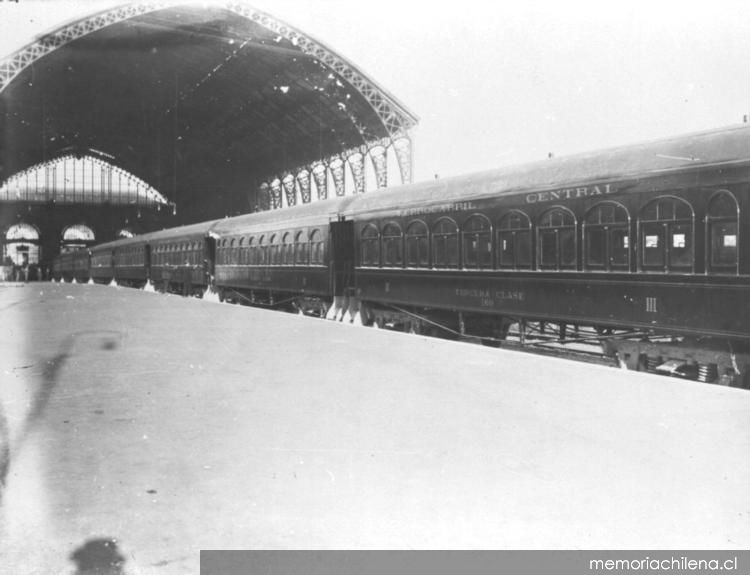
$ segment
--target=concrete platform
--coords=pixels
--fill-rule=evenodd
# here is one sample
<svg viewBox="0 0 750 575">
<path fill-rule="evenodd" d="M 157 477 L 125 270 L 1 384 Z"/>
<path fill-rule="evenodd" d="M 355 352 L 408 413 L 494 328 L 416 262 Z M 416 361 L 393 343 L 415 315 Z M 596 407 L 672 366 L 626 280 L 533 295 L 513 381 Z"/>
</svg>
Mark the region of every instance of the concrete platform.
<svg viewBox="0 0 750 575">
<path fill-rule="evenodd" d="M 10 573 L 74 573 L 90 540 L 113 540 L 128 573 L 198 573 L 199 549 L 316 548 L 323 549 L 546 548 L 729 549 L 750 547 L 750 392 L 677 380 L 254 309 L 104 286 L 30 284 L 0 288 L 1 401 L 9 463 L 1 508 L 0 569 Z"/>
</svg>

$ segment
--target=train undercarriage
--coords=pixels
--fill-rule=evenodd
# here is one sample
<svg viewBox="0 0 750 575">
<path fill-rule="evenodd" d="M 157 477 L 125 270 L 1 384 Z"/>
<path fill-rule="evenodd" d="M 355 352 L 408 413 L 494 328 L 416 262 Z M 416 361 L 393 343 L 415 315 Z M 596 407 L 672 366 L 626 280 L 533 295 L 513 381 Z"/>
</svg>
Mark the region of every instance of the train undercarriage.
<svg viewBox="0 0 750 575">
<path fill-rule="evenodd" d="M 732 387 L 750 388 L 750 347 L 743 343 L 719 338 L 693 337 L 627 328 L 617 328 L 544 321 L 539 319 L 517 318 L 495 315 L 378 304 L 350 299 L 339 306 L 343 311 L 336 318 L 329 313 L 327 317 L 410 333 L 470 342 L 497 347 L 531 350 L 592 361 L 596 358 L 610 364 L 625 369 Z"/>
<path fill-rule="evenodd" d="M 324 297 L 287 292 L 222 288 L 210 288 L 201 292 L 168 285 L 157 286 L 157 290 L 242 305 L 267 308 L 336 321 L 427 336 L 505 348 L 532 351 L 612 365 L 625 369 L 732 387 L 750 388 L 750 347 L 743 343 L 715 338 L 701 338 L 624 328 L 616 328 L 545 321 L 537 318 L 519 318 L 488 314 L 459 312 L 451 310 L 392 305 L 363 301 L 353 296 L 337 296 L 331 300 Z"/>
</svg>

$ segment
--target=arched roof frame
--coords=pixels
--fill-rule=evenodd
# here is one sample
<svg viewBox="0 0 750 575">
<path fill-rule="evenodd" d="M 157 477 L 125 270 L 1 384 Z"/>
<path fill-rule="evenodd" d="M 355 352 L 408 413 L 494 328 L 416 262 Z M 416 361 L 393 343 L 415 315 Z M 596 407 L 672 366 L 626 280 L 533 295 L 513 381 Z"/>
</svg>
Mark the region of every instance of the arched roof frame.
<svg viewBox="0 0 750 575">
<path fill-rule="evenodd" d="M 271 15 L 242 2 L 224 2 L 216 5 L 244 17 L 289 40 L 304 53 L 314 57 L 340 75 L 366 99 L 377 113 L 391 136 L 397 136 L 404 133 L 416 124 L 418 118 L 410 112 L 391 95 L 342 57 L 326 46 L 300 30 L 281 21 Z M 63 26 L 52 33 L 42 36 L 0 62 L 0 93 L 4 90 L 23 70 L 47 54 L 81 37 L 111 25 L 140 15 L 186 4 L 185 0 L 165 2 L 137 2 L 98 13 Z"/>
<path fill-rule="evenodd" d="M 331 158 L 342 157 L 354 168 L 351 158 L 378 146 L 395 148 L 402 181 L 411 181 L 411 141 L 408 132 L 419 120 L 400 102 L 350 62 L 310 35 L 244 2 L 194 2 L 184 1 L 136 2 L 103 11 L 72 22 L 43 35 L 0 62 L 0 129 L 11 135 L 0 146 L 0 182 L 71 149 L 79 154 L 88 149 L 102 150 L 116 166 L 145 182 L 178 207 L 179 223 L 242 213 L 258 205 L 262 183 L 269 183 L 274 206 L 280 206 L 282 190 L 273 186 L 273 179 L 287 173 L 303 174 L 322 162 L 330 172 L 339 195 L 338 172 Z M 298 182 L 303 203 L 310 200 L 309 177 Z M 206 192 L 213 198 L 206 206 Z"/>
</svg>

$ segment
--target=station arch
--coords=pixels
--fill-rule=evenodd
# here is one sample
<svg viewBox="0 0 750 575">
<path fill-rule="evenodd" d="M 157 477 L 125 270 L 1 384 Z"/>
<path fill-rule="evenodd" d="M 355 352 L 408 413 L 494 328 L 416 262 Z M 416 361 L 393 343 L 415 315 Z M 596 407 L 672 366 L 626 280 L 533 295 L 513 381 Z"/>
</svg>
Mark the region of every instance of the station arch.
<svg viewBox="0 0 750 575">
<path fill-rule="evenodd" d="M 24 266 L 39 264 L 41 255 L 40 242 L 41 238 L 39 230 L 36 226 L 25 222 L 20 222 L 10 226 L 3 235 L 3 261 L 4 265 Z"/>
</svg>

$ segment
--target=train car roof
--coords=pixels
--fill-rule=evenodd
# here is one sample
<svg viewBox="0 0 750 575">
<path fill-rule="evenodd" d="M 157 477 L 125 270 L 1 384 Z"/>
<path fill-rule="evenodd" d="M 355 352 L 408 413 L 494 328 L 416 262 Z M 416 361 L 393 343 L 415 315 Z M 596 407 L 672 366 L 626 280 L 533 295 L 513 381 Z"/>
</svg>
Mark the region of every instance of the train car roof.
<svg viewBox="0 0 750 575">
<path fill-rule="evenodd" d="M 309 225 L 320 225 L 336 219 L 344 207 L 356 199 L 355 195 L 354 196 L 337 197 L 298 206 L 243 215 L 218 221 L 211 231 L 219 236 L 231 234 L 241 234 L 247 231 L 258 232 L 275 230 L 279 228 L 301 227 Z"/>
<path fill-rule="evenodd" d="M 716 166 L 750 163 L 750 125 L 735 126 L 584 153 L 466 175 L 399 186 L 366 194 L 334 198 L 288 208 L 267 211 L 182 226 L 113 241 L 95 246 L 93 250 L 112 248 L 149 241 L 155 243 L 188 236 L 198 237 L 210 234 L 220 237 L 225 235 L 271 231 L 278 229 L 322 224 L 337 218 L 339 214 L 347 216 L 362 212 L 425 206 L 431 204 L 500 196 L 539 190 L 551 190 L 626 179 L 641 178 L 659 174 Z"/>
<path fill-rule="evenodd" d="M 207 235 L 212 226 L 216 224 L 217 220 L 210 220 L 210 221 L 193 224 L 151 232 L 134 236 L 130 238 L 123 238 L 97 245 L 91 248 L 91 251 L 111 249 L 149 242 L 155 242 L 166 241 L 176 238 L 182 238 L 188 236 L 196 238 Z"/>
<path fill-rule="evenodd" d="M 641 178 L 664 173 L 723 165 L 750 163 L 750 124 L 736 126 L 557 158 L 465 175 L 400 186 L 354 197 L 343 211 L 344 215 L 394 208 L 418 207 L 437 202 L 456 201 L 528 192 L 534 190 L 550 190 L 625 179 Z"/>
<path fill-rule="evenodd" d="M 188 237 L 197 238 L 206 236 L 221 220 L 210 220 L 208 221 L 171 228 L 153 232 L 140 236 L 141 240 L 145 239 L 150 242 L 155 243 L 166 242 L 178 238 L 182 239 Z"/>
</svg>

